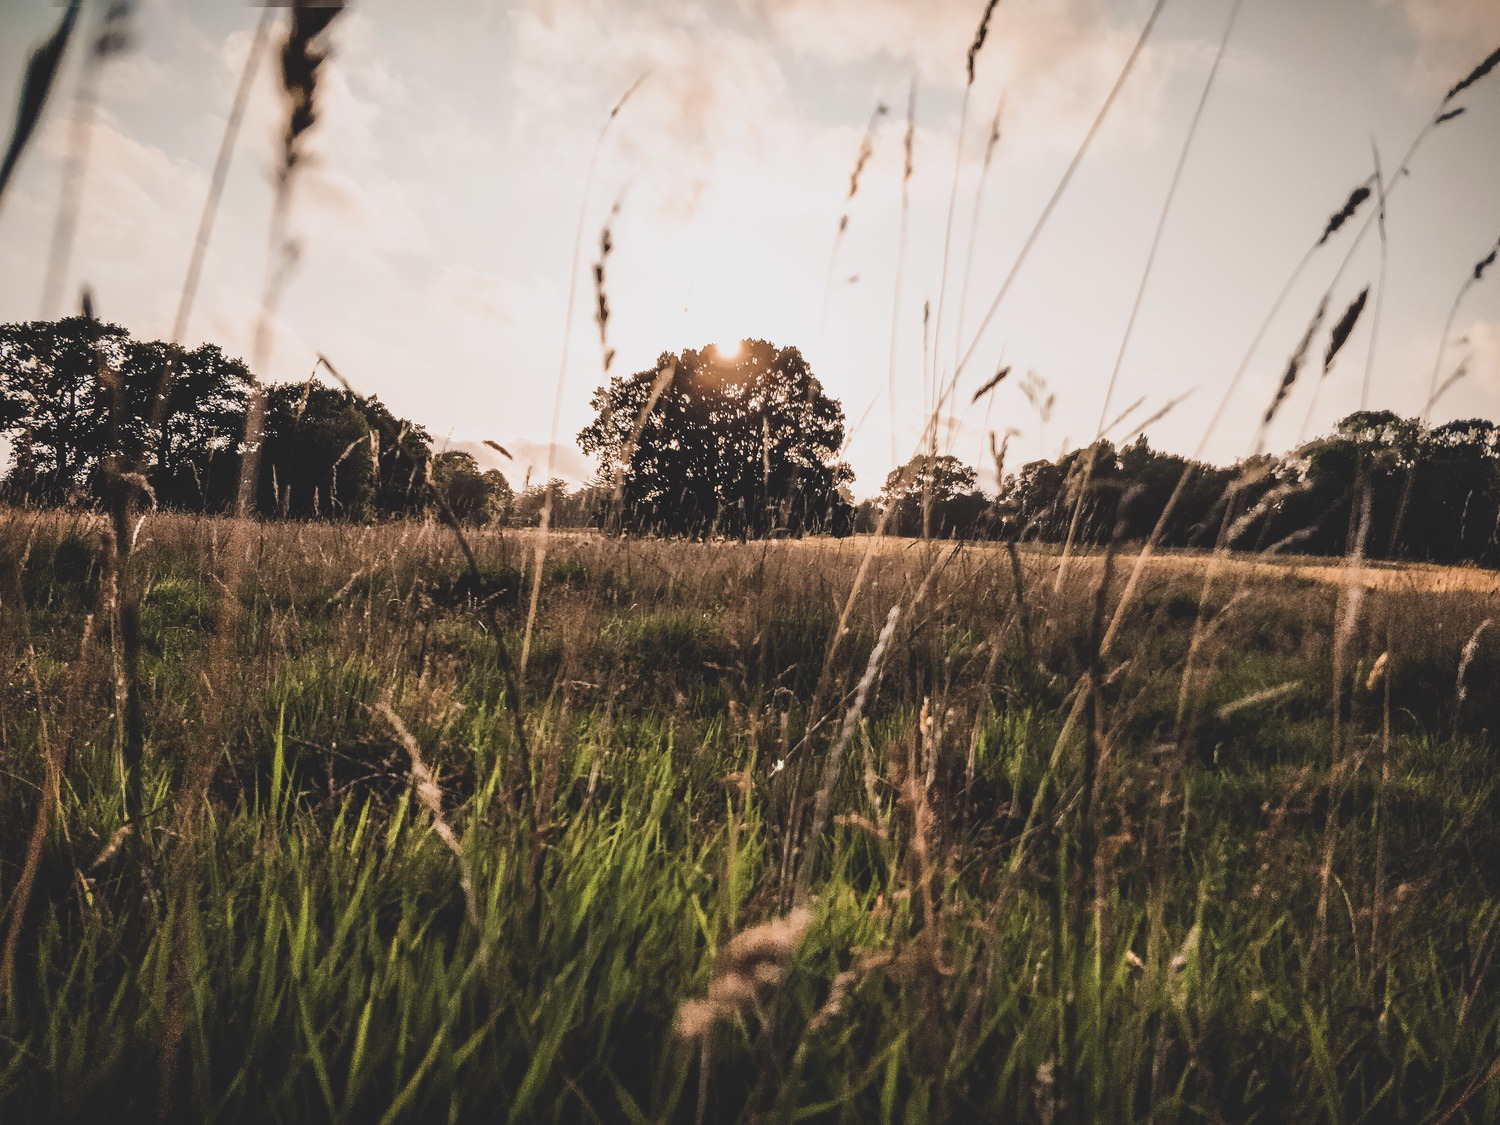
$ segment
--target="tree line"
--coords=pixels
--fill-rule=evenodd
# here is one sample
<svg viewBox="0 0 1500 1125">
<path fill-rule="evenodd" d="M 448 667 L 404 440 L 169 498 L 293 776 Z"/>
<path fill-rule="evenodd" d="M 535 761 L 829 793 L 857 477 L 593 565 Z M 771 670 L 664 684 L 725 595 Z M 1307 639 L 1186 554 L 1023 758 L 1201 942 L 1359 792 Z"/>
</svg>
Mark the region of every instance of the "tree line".
<svg viewBox="0 0 1500 1125">
<path fill-rule="evenodd" d="M 396 416 L 377 399 L 309 380 L 268 386 L 261 460 L 252 506 L 263 517 L 369 520 L 413 515 L 438 508 L 467 523 L 550 524 L 693 537 L 753 537 L 883 531 L 901 536 L 1099 544 L 1155 537 L 1165 547 L 1230 547 L 1340 556 L 1357 546 L 1369 557 L 1500 565 L 1500 426 L 1473 418 L 1431 427 L 1384 410 L 1352 413 L 1327 434 L 1283 456 L 1263 455 L 1223 468 L 1153 449 L 1143 436 L 1120 448 L 1105 440 L 1004 473 L 995 496 L 980 490 L 974 468 L 932 449 L 890 473 L 879 495 L 856 505 L 851 494 L 845 416 L 796 349 L 748 339 L 730 352 L 711 347 L 664 354 L 647 370 L 609 379 L 590 400 L 596 417 L 579 433 L 579 446 L 600 465 L 595 481 L 573 491 L 558 479 L 514 491 L 505 476 L 461 450 L 436 450 L 422 425 Z M 47 505 L 97 502 L 106 494 L 109 464 L 142 465 L 143 487 L 159 507 L 222 513 L 235 505 L 251 376 L 246 364 L 208 343 L 190 351 L 133 339 L 119 326 L 76 317 L 0 326 L 0 432 L 12 445 L 0 492 L 8 502 Z"/>
<path fill-rule="evenodd" d="M 0 433 L 12 446 L 8 467 L 0 482 L 0 493 L 8 502 L 48 506 L 97 503 L 109 489 L 109 465 L 142 466 L 140 487 L 159 507 L 211 513 L 229 512 L 236 504 L 252 375 L 245 363 L 210 343 L 190 350 L 134 339 L 120 326 L 81 317 L 0 325 Z M 458 518 L 474 523 L 502 516 L 517 501 L 506 478 L 496 470 L 481 471 L 473 455 L 458 450 L 434 451 L 431 436 L 420 424 L 394 415 L 378 398 L 327 386 L 311 376 L 306 382 L 267 386 L 259 472 L 251 497 L 254 512 L 265 517 L 369 519 L 417 514 L 443 499 Z"/>
<path fill-rule="evenodd" d="M 1141 542 L 1154 535 L 1162 547 L 1209 548 L 1219 544 L 1246 550 L 1340 556 L 1358 548 L 1366 557 L 1500 566 L 1500 426 L 1486 419 L 1465 419 L 1431 427 L 1388 411 L 1358 411 L 1339 421 L 1332 432 L 1281 456 L 1261 455 L 1224 468 L 1153 449 L 1143 435 L 1122 448 L 1104 440 L 1051 459 L 1037 459 L 1002 477 L 997 496 L 981 493 L 974 470 L 948 455 L 922 455 L 890 475 L 880 496 L 859 506 L 857 529 L 874 530 L 884 521 L 887 532 L 904 535 L 1099 545 L 1112 541 Z"/>
<path fill-rule="evenodd" d="M 1358 411 L 1340 420 L 1332 432 L 1281 456 L 1261 455 L 1227 468 L 1193 462 L 1150 448 L 1144 436 L 1119 450 L 1106 441 L 1050 460 L 1034 460 L 1006 478 L 991 510 L 991 533 L 1005 538 L 1102 544 L 1112 539 L 1145 540 L 1161 522 L 1160 543 L 1171 547 L 1208 547 L 1222 542 L 1234 548 L 1338 556 L 1356 549 L 1373 558 L 1500 566 L 1500 427 L 1486 419 L 1464 419 L 1433 426 L 1386 411 Z"/>
</svg>

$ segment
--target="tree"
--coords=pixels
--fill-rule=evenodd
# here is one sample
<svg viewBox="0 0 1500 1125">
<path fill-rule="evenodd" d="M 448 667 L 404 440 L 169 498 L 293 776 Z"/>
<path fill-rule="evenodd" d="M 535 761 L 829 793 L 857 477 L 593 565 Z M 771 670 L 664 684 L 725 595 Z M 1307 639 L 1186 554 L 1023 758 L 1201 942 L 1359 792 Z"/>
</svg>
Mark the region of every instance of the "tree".
<svg viewBox="0 0 1500 1125">
<path fill-rule="evenodd" d="M 760 536 L 781 532 L 847 531 L 852 513 L 839 488 L 853 478 L 850 468 L 837 458 L 845 435 L 843 408 L 827 395 L 798 350 L 749 339 L 730 357 L 712 347 L 662 355 L 654 368 L 610 380 L 590 400 L 597 418 L 578 435 L 581 448 L 599 458 L 601 485 L 612 487 L 618 474 L 622 488 L 620 515 L 623 527 L 666 534 Z"/>
<path fill-rule="evenodd" d="M 1162 531 L 1161 542 L 1168 546 L 1212 545 L 1219 531 L 1214 512 L 1236 475 L 1232 470 L 1190 461 L 1186 458 L 1151 449 L 1144 434 L 1120 451 L 1115 466 L 1121 501 L 1108 529 L 1100 528 L 1101 538 L 1113 535 L 1116 525 L 1124 539 L 1142 541 L 1151 535 L 1176 492 L 1177 499 Z M 1241 504 L 1258 498 L 1259 486 L 1242 495 Z"/>
<path fill-rule="evenodd" d="M 126 394 L 124 421 L 127 463 L 145 462 L 158 505 L 220 511 L 232 504 L 238 480 L 239 451 L 251 374 L 242 360 L 229 356 L 215 345 L 205 344 L 192 351 L 178 350 L 174 363 L 170 346 L 159 342 L 131 342 L 122 376 Z M 150 421 L 156 411 L 156 396 L 165 389 L 164 423 L 157 433 L 150 432 Z M 170 380 L 163 389 L 164 374 Z"/>
<path fill-rule="evenodd" d="M 123 328 L 79 317 L 0 326 L 0 432 L 12 436 L 16 449 L 6 481 L 10 493 L 34 503 L 55 503 L 99 493 L 98 470 L 108 454 L 119 454 L 127 465 L 143 463 L 160 504 L 217 507 L 210 498 L 215 480 L 232 490 L 250 374 L 243 363 L 210 344 L 173 355 L 167 344 L 132 341 Z M 149 433 L 164 375 L 170 375 L 160 431 Z M 122 391 L 121 412 L 112 420 L 110 406 L 115 386 Z"/>
<path fill-rule="evenodd" d="M 481 471 L 474 456 L 466 451 L 450 450 L 436 454 L 432 461 L 432 486 L 437 495 L 442 498 L 453 517 L 463 523 L 480 524 L 501 518 L 514 500 L 514 493 L 505 477 L 497 470 Z"/>
<path fill-rule="evenodd" d="M 431 456 L 431 439 L 426 429 L 414 422 L 394 415 L 376 396 L 356 398 L 367 426 L 373 435 L 371 439 L 378 454 L 373 463 L 376 469 L 370 501 L 372 513 L 390 516 L 415 513 L 424 509 L 429 500 L 425 484 L 428 460 Z"/>
<path fill-rule="evenodd" d="M 1026 463 L 1002 483 L 997 508 L 1001 515 L 1001 526 L 1006 537 L 1021 540 L 1033 538 L 1048 540 L 1060 538 L 1066 533 L 1066 513 L 1062 511 L 1064 490 L 1075 455 L 1071 454 L 1072 460 L 1060 458 L 1056 463 L 1041 459 Z"/>
<path fill-rule="evenodd" d="M 361 519 L 419 511 L 427 501 L 424 484 L 431 441 L 424 428 L 395 417 L 377 400 L 311 381 L 305 384 L 274 385 L 268 389 L 257 504 L 263 514 L 307 518 L 330 516 Z"/>
<path fill-rule="evenodd" d="M 54 504 L 100 498 L 108 483 L 102 470 L 112 455 L 126 468 L 141 466 L 157 505 L 220 512 L 231 507 L 237 491 L 247 400 L 254 378 L 244 363 L 209 343 L 189 351 L 160 342 L 133 341 L 123 328 L 78 316 L 56 321 L 0 325 L 0 434 L 11 438 L 14 452 L 3 483 L 9 495 L 31 503 Z M 430 500 L 425 485 L 431 440 L 423 427 L 395 416 L 377 399 L 311 383 L 269 386 L 256 505 L 262 514 L 364 518 L 420 512 Z M 509 493 L 508 483 L 486 477 L 488 493 Z"/>
<path fill-rule="evenodd" d="M 880 498 L 870 498 L 860 501 L 854 505 L 852 520 L 852 531 L 856 534 L 874 534 L 880 527 L 884 508 Z"/>
<path fill-rule="evenodd" d="M 953 456 L 921 454 L 889 474 L 882 491 L 882 499 L 887 511 L 887 532 L 898 535 L 946 538 L 974 538 L 989 507 L 989 500 L 978 490 L 976 472 Z"/>
<path fill-rule="evenodd" d="M 118 326 L 98 323 L 80 316 L 53 322 L 36 321 L 0 327 L 0 432 L 13 436 L 16 452 L 7 481 L 9 491 L 21 498 L 42 503 L 58 503 L 86 491 L 105 450 L 105 400 L 100 391 L 100 364 L 116 369 L 122 365 L 128 334 Z"/>
<path fill-rule="evenodd" d="M 1465 419 L 1432 428 L 1401 482 L 1399 535 L 1391 545 L 1393 555 L 1444 562 L 1471 560 L 1493 566 L 1500 558 L 1495 536 L 1500 529 L 1500 427 L 1484 419 Z"/>
<path fill-rule="evenodd" d="M 592 485 L 570 491 L 566 481 L 554 477 L 546 486 L 540 484 L 528 485 L 514 500 L 509 509 L 509 522 L 519 526 L 539 526 L 544 506 L 551 500 L 550 526 L 556 528 L 582 528 L 597 525 L 607 510 L 611 492 L 604 485 Z"/>
</svg>

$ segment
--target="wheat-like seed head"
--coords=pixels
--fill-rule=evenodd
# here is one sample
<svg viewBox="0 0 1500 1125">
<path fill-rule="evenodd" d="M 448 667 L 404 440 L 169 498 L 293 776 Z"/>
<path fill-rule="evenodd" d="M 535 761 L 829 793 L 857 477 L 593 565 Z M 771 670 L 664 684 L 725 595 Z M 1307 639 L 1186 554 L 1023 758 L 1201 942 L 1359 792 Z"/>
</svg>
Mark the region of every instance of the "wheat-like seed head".
<svg viewBox="0 0 1500 1125">
<path fill-rule="evenodd" d="M 968 50 L 966 62 L 967 81 L 971 86 L 975 79 L 975 65 L 977 57 L 986 40 L 990 22 L 999 0 L 988 0 L 979 23 L 973 40 Z"/>
<path fill-rule="evenodd" d="M 679 1009 L 676 1024 L 677 1033 L 685 1039 L 698 1039 L 708 1034 L 717 1024 L 737 1017 L 755 1000 L 761 990 L 778 985 L 783 979 L 811 921 L 812 913 L 808 907 L 798 907 L 783 917 L 760 924 L 735 935 L 721 952 L 704 998 L 686 1001 Z"/>
</svg>

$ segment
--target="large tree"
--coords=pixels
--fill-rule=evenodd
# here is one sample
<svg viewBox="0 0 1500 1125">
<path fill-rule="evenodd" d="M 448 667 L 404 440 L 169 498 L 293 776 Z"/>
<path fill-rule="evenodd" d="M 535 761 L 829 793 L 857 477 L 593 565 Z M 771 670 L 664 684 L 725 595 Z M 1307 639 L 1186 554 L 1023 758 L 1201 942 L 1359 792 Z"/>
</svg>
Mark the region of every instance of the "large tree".
<svg viewBox="0 0 1500 1125">
<path fill-rule="evenodd" d="M 654 368 L 610 380 L 590 401 L 597 418 L 578 435 L 581 448 L 599 459 L 603 484 L 622 483 L 620 515 L 624 528 L 665 534 L 761 536 L 780 532 L 847 531 L 852 509 L 840 489 L 853 475 L 839 457 L 846 430 L 841 404 L 827 395 L 799 350 L 748 339 L 731 355 L 712 347 L 662 355 Z"/>
<path fill-rule="evenodd" d="M 207 343 L 191 351 L 178 350 L 173 361 L 170 346 L 159 342 L 132 342 L 124 369 L 125 407 L 123 414 L 127 463 L 146 463 L 159 505 L 177 508 L 220 510 L 232 503 L 238 477 L 239 451 L 251 374 L 244 362 Z M 165 423 L 154 431 L 149 421 L 160 411 Z M 164 392 L 166 396 L 158 409 L 156 398 Z"/>
</svg>

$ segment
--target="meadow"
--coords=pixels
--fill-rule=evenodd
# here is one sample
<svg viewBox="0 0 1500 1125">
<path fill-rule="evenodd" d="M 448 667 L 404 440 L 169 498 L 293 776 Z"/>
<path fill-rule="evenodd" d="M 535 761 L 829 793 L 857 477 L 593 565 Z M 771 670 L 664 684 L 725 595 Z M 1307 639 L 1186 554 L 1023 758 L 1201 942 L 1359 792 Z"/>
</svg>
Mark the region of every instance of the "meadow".
<svg viewBox="0 0 1500 1125">
<path fill-rule="evenodd" d="M 105 520 L 11 510 L 0 538 L 4 691 L 0 693 L 0 879 L 10 903 L 7 924 L 0 1029 L 0 1114 L 5 1120 L 678 1121 L 1191 1120 L 1482 1121 L 1500 1114 L 1500 890 L 1493 582 L 1432 582 L 1433 568 L 1335 580 L 1227 555 L 1173 555 L 1148 566 L 1115 625 L 1134 554 L 1114 549 L 1062 562 L 1058 551 L 888 539 L 702 542 L 553 535 L 526 663 L 522 666 L 535 531 L 454 531 L 430 520 L 367 526 L 151 516 L 129 559 L 139 585 L 140 757 L 127 755 Z M 1362 591 L 1363 629 L 1343 634 L 1341 607 Z M 184 808 L 208 747 L 203 816 Z M 246 552 L 232 604 L 224 580 L 234 543 Z"/>
<path fill-rule="evenodd" d="M 248 40 L 168 336 L 132 351 L 92 313 L 60 321 L 102 68 L 131 49 L 132 2 L 92 5 L 38 321 L 18 325 L 2 419 L 15 436 L 0 514 L 0 1122 L 604 1122 L 1500 1121 L 1499 573 L 1367 559 L 1437 508 L 1400 449 L 1302 445 L 1277 478 L 1264 455 L 1269 426 L 1295 389 L 1314 396 L 1370 304 L 1362 404 L 1369 394 L 1387 267 L 1387 207 L 1426 138 L 1469 112 L 1473 89 L 1500 66 L 1498 49 L 1452 84 L 1388 175 L 1380 160 L 1328 217 L 1248 343 L 1193 456 L 1151 460 L 1149 490 L 1127 481 L 1106 438 L 1115 386 L 1184 166 L 1241 6 L 1231 3 L 1141 269 L 1093 442 L 1050 467 L 1046 539 L 1033 512 L 990 543 L 930 538 L 939 435 L 1007 378 L 980 345 L 1141 54 L 1167 0 L 1158 1 L 969 337 L 966 264 L 951 368 L 938 356 L 948 267 L 976 247 L 952 238 L 972 86 L 997 2 L 983 4 L 967 58 L 929 364 L 925 303 L 920 447 L 857 525 L 830 517 L 851 504 L 844 409 L 824 394 L 799 352 L 745 339 L 719 357 L 770 350 L 784 385 L 728 380 L 697 351 L 614 376 L 607 266 L 617 202 L 583 267 L 595 162 L 639 78 L 603 118 L 582 188 L 552 433 L 558 435 L 575 304 L 594 310 L 604 383 L 582 443 L 596 459 L 594 530 L 554 528 L 551 469 L 537 491 L 536 528 L 509 527 L 482 501 L 461 512 L 425 434 L 354 389 L 321 352 L 307 381 L 268 387 L 280 308 L 299 256 L 293 188 L 308 163 L 340 6 L 297 0 L 273 44 L 270 6 Z M 280 68 L 267 265 L 248 363 L 183 349 L 231 161 L 262 58 Z M 1261 414 L 1246 414 L 1247 457 L 1215 479 L 1199 459 L 1310 263 L 1346 227 L 1344 257 Z M 0 194 L 39 122 L 83 6 L 70 4 L 28 58 Z M 1500 437 L 1477 422 L 1432 431 L 1442 449 L 1473 448 L 1453 545 L 1487 537 Z M 1311 492 L 1308 523 L 1238 555 L 1236 528 Z M 1440 382 L 1460 309 L 1500 247 L 1464 276 L 1442 334 L 1419 426 L 1466 366 Z M 825 314 L 847 225 L 886 105 L 878 104 L 855 157 L 824 283 Z M 915 82 L 906 100 L 895 296 L 900 308 L 917 123 Z M 174 401 L 197 356 L 234 376 L 213 413 Z M 348 497 L 365 452 L 401 503 L 334 507 L 339 464 Z M 284 421 L 326 460 L 291 507 Z M 1379 279 L 1329 302 L 1369 232 L 1379 234 Z M 166 460 L 176 430 L 194 430 L 218 491 Z M 1056 395 L 1030 370 L 1016 378 L 1044 433 Z M 1332 447 L 1336 487 L 1305 489 L 1307 466 Z M 975 229 L 1001 127 L 997 110 L 975 191 Z M 903 486 L 922 539 L 890 535 Z M 1282 556 L 1321 528 L 1334 530 L 1321 559 Z M 1137 529 L 1124 517 L 1143 489 L 1159 502 Z M 822 436 L 794 460 L 787 450 L 813 417 Z M 1173 550 L 1175 520 L 1213 550 Z M 190 477 L 203 516 L 165 489 Z M 887 383 L 896 460 L 896 336 Z M 1006 448 L 984 419 L 998 484 Z M 773 435 L 769 393 L 792 408 Z M 313 428 L 321 399 L 342 428 Z M 79 343 L 63 365 L 61 326 Z"/>
</svg>

